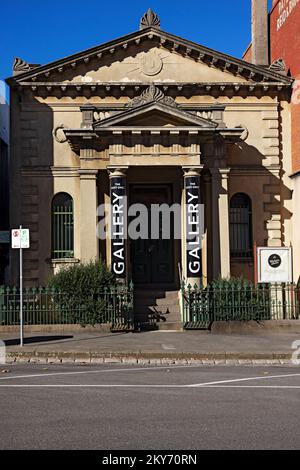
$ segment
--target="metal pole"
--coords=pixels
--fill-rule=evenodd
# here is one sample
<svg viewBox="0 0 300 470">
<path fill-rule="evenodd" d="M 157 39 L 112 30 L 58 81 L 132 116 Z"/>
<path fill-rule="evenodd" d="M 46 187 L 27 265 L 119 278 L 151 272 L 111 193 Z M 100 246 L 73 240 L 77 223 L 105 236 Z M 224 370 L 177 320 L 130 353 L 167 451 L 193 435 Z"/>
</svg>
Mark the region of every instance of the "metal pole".
<svg viewBox="0 0 300 470">
<path fill-rule="evenodd" d="M 21 239 L 21 233 L 22 225 L 20 225 L 20 346 L 23 347 L 23 261 Z"/>
<path fill-rule="evenodd" d="M 255 240 L 253 246 L 254 264 L 254 285 L 256 289 L 258 282 L 258 267 L 257 250 L 257 243 Z"/>
</svg>

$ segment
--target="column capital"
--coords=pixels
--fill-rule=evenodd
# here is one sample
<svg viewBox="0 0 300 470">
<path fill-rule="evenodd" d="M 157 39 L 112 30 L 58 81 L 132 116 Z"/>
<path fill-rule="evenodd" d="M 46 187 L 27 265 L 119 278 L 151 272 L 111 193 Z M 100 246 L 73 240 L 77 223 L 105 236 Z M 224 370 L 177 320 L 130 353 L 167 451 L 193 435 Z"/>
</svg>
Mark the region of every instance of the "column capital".
<svg viewBox="0 0 300 470">
<path fill-rule="evenodd" d="M 109 174 L 109 178 L 120 177 L 126 178 L 126 173 L 129 167 L 127 166 L 123 166 L 113 167 L 109 166 L 108 165 L 107 170 Z"/>
<path fill-rule="evenodd" d="M 96 179 L 98 174 L 98 170 L 92 169 L 79 169 L 78 172 L 79 176 L 80 174 L 80 179 L 89 179 L 94 180 Z"/>
<path fill-rule="evenodd" d="M 231 169 L 229 168 L 210 168 L 210 172 L 213 178 L 221 177 L 223 179 L 228 179 Z"/>
<path fill-rule="evenodd" d="M 184 177 L 196 177 L 200 176 L 202 169 L 203 171 L 204 165 L 197 165 L 195 166 L 182 166 L 182 169 L 184 173 Z"/>
</svg>

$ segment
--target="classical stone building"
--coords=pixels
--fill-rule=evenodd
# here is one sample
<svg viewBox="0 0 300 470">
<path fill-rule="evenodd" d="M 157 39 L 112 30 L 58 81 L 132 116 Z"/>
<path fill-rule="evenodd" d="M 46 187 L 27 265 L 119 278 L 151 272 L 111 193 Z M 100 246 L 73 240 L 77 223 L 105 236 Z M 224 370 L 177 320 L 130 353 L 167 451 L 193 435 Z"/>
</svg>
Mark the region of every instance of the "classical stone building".
<svg viewBox="0 0 300 470">
<path fill-rule="evenodd" d="M 196 282 L 232 275 L 253 279 L 253 244 L 275 246 L 289 245 L 291 241 L 290 132 L 290 101 L 292 80 L 275 67 L 251 64 L 163 31 L 158 17 L 150 9 L 141 20 L 138 31 L 85 51 L 43 66 L 31 65 L 19 59 L 15 60 L 13 77 L 7 80 L 11 91 L 11 226 L 23 225 L 31 230 L 31 248 L 24 253 L 24 281 L 26 285 L 45 284 L 49 276 L 62 265 L 97 259 L 101 255 L 120 277 L 132 278 L 136 287 L 162 288 L 173 291 L 179 288 L 179 274 Z M 182 240 L 119 240 L 122 250 L 116 252 L 113 239 L 99 240 L 97 236 L 97 207 L 116 195 L 128 197 L 129 203 L 181 204 L 184 213 L 190 194 L 198 195 L 205 209 L 204 235 L 198 244 L 202 247 L 199 265 L 190 263 L 191 254 L 187 249 L 188 224 L 183 213 Z M 18 260 L 13 252 L 11 267 L 11 283 L 17 282 Z"/>
</svg>

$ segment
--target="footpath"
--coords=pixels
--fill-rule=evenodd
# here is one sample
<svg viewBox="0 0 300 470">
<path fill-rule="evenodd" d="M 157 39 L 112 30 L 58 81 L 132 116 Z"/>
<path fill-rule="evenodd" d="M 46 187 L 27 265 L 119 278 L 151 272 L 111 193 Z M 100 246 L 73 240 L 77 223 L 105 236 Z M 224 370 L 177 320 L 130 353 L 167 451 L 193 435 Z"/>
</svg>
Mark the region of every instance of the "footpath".
<svg viewBox="0 0 300 470">
<path fill-rule="evenodd" d="M 29 332 L 25 333 L 24 347 L 19 347 L 18 332 L 0 332 L 0 340 L 5 342 L 6 348 L 6 363 L 64 363 L 98 364 L 103 363 L 146 364 L 225 364 L 248 365 L 268 364 L 273 365 L 292 364 L 292 355 L 298 346 L 300 355 L 300 333 L 236 334 L 214 334 L 204 331 L 189 331 L 177 332 L 155 331 L 135 333 L 113 333 L 94 330 L 49 332 Z M 299 346 L 294 343 L 298 341 Z"/>
</svg>

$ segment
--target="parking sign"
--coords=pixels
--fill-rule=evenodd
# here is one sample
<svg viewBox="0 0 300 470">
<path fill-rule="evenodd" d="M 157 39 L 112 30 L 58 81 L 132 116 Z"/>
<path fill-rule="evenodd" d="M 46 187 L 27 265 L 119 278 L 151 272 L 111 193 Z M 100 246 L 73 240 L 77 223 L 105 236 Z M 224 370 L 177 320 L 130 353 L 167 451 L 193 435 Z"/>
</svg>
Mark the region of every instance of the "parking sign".
<svg viewBox="0 0 300 470">
<path fill-rule="evenodd" d="M 30 247 L 30 242 L 29 229 L 13 229 L 12 232 L 12 248 L 14 249 L 18 249 L 23 248 L 21 249 L 26 249 Z"/>
</svg>

